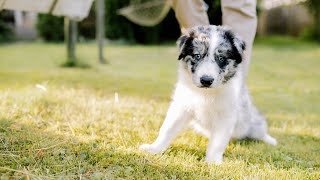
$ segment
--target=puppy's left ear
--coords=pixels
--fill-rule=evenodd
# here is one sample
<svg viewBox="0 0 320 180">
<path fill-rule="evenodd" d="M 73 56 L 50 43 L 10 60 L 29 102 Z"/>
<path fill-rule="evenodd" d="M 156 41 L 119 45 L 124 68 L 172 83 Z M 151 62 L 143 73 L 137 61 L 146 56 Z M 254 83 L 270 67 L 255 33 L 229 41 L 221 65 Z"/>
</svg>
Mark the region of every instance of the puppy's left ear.
<svg viewBox="0 0 320 180">
<path fill-rule="evenodd" d="M 230 41 L 231 42 L 233 46 L 232 49 L 234 58 L 238 64 L 242 62 L 243 54 L 246 48 L 246 44 L 245 43 L 242 39 L 232 32 L 230 28 L 226 27 L 223 27 L 224 33 L 225 31 L 224 38 Z"/>
<path fill-rule="evenodd" d="M 246 44 L 242 39 L 237 36 L 235 36 L 234 39 L 234 44 L 236 48 L 241 55 L 243 55 L 243 53 L 246 49 Z"/>
<path fill-rule="evenodd" d="M 177 43 L 178 47 L 181 48 L 184 44 L 188 38 L 186 35 L 181 35 L 178 39 L 176 43 Z"/>
</svg>

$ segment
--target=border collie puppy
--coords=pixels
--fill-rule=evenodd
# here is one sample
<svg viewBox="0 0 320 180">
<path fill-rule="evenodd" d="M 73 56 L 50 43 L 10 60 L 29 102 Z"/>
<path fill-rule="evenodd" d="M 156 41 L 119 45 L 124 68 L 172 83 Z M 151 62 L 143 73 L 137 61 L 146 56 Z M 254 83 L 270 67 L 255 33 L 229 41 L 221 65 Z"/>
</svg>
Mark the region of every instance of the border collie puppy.
<svg viewBox="0 0 320 180">
<path fill-rule="evenodd" d="M 193 127 L 195 131 L 202 134 L 207 137 L 209 141 L 206 153 L 206 161 L 212 163 L 218 164 L 222 163 L 224 152 L 231 138 L 238 139 L 248 138 L 261 140 L 269 144 L 276 145 L 277 141 L 267 133 L 266 119 L 257 109 L 252 102 L 249 92 L 245 84 L 245 79 L 243 63 L 243 55 L 245 48 L 245 43 L 228 28 L 220 26 L 211 26 L 199 26 L 191 28 L 178 39 L 177 43 L 180 50 L 178 70 L 178 79 L 173 95 L 171 104 L 157 138 L 152 144 L 144 144 L 139 148 L 150 153 L 159 153 L 165 150 L 169 146 L 171 141 L 187 126 Z"/>
</svg>

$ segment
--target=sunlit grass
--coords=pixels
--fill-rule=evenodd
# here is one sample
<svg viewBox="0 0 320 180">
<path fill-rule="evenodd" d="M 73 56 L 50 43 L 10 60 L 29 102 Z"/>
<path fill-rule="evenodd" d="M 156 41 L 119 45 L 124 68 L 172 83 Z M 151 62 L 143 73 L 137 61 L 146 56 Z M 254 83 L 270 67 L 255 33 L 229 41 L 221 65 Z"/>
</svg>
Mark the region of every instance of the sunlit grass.
<svg viewBox="0 0 320 180">
<path fill-rule="evenodd" d="M 138 150 L 140 144 L 153 141 L 156 137 L 167 110 L 176 77 L 177 55 L 175 46 L 141 46 L 107 45 L 105 52 L 109 65 L 98 65 L 95 44 L 83 44 L 78 47 L 78 56 L 81 61 L 88 64 L 91 68 L 65 68 L 61 67 L 65 59 L 64 46 L 60 44 L 26 43 L 0 45 L 0 179 L 10 177 L 16 178 L 51 179 L 63 178 L 68 179 L 86 178 L 113 179 L 117 177 L 129 179 L 234 179 L 320 179 L 320 161 L 320 70 L 320 46 L 288 39 L 282 41 L 278 38 L 271 39 L 259 39 L 255 47 L 249 76 L 248 83 L 256 104 L 268 118 L 270 133 L 278 139 L 279 145 L 275 147 L 256 141 L 232 141 L 225 152 L 225 163 L 220 166 L 208 165 L 204 160 L 207 140 L 189 130 L 178 137 L 167 151 L 160 155 L 150 155 Z M 119 95 L 117 100 L 115 93 Z"/>
</svg>

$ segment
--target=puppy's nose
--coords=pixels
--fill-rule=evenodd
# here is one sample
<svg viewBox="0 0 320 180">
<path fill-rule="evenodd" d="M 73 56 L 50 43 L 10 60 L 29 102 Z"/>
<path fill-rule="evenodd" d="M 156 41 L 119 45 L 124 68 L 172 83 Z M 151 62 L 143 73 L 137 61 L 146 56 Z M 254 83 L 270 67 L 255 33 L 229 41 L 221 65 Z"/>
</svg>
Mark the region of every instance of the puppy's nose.
<svg viewBox="0 0 320 180">
<path fill-rule="evenodd" d="M 201 77 L 200 80 L 201 84 L 205 87 L 209 87 L 213 82 L 214 80 L 215 79 L 207 75 L 205 75 Z"/>
</svg>

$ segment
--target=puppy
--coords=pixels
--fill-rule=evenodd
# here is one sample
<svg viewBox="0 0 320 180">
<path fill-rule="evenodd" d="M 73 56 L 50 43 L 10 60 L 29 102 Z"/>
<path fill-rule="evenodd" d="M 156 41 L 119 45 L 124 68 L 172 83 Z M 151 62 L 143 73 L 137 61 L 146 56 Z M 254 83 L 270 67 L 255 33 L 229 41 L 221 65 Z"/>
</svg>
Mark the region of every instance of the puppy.
<svg viewBox="0 0 320 180">
<path fill-rule="evenodd" d="M 152 153 L 159 153 L 165 150 L 169 146 L 171 141 L 187 126 L 190 125 L 198 132 L 209 138 L 209 141 L 206 153 L 206 161 L 212 163 L 221 164 L 223 159 L 223 154 L 231 138 L 238 139 L 248 138 L 261 140 L 269 144 L 276 145 L 277 141 L 267 133 L 266 119 L 259 112 L 252 102 L 249 92 L 245 84 L 245 78 L 243 64 L 243 55 L 245 48 L 245 43 L 228 28 L 220 26 L 198 26 L 190 29 L 178 39 L 177 43 L 180 50 L 178 70 L 178 79 L 171 103 L 165 119 L 157 138 L 152 144 L 143 144 L 139 149 Z"/>
</svg>

